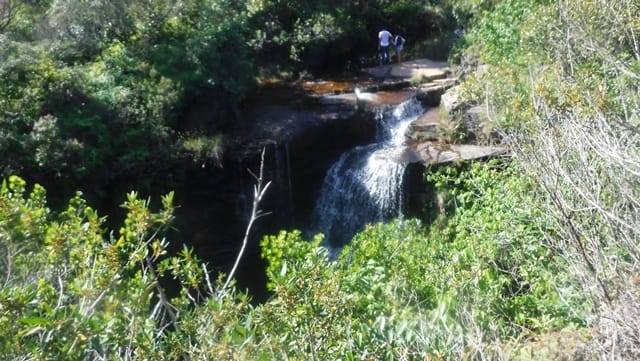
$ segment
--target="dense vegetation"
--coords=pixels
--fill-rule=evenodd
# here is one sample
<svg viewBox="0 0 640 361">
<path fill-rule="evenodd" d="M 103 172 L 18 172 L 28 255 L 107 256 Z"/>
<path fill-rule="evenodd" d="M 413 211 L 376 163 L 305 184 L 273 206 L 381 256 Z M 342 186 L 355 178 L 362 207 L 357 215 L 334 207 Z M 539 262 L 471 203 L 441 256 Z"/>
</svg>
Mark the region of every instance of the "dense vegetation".
<svg viewBox="0 0 640 361">
<path fill-rule="evenodd" d="M 639 236 L 638 80 L 640 76 L 640 6 L 636 1 L 470 1 L 183 1 L 11 1 L 0 2 L 0 173 L 4 179 L 0 191 L 0 353 L 7 359 L 258 359 L 335 360 L 376 359 L 636 359 L 640 357 Z M 371 62 L 370 37 L 381 24 L 393 24 L 417 40 L 408 53 L 419 56 L 443 43 L 458 21 L 466 24 L 466 34 L 451 52 L 451 61 L 461 66 L 465 100 L 486 109 L 486 125 L 502 135 L 516 155 L 510 160 L 431 169 L 424 182 L 437 196 L 438 211 L 426 210 L 423 219 L 403 219 L 367 227 L 332 261 L 317 239 L 305 240 L 297 230 L 266 236 L 262 243 L 272 297 L 256 305 L 223 276 L 211 279 L 209 269 L 188 247 L 172 254 L 165 234 L 173 218 L 173 192 L 161 197 L 162 207 L 153 207 L 135 193 L 127 194 L 122 225 L 112 230 L 76 189 L 99 195 L 111 181 L 127 182 L 140 189 L 158 189 L 151 181 L 181 161 L 212 159 L 224 150 L 224 134 L 238 108 L 262 78 L 325 71 L 339 63 L 357 66 Z M 192 123 L 185 114 L 191 103 L 214 98 L 214 120 Z M 52 208 L 44 187 L 41 182 L 63 206 Z M 177 292 L 164 291 L 167 279 L 177 285 Z"/>
<path fill-rule="evenodd" d="M 58 190 L 64 201 L 80 188 L 89 196 L 100 198 L 113 183 L 134 184 L 138 190 L 158 189 L 161 185 L 153 182 L 179 164 L 191 160 L 214 163 L 224 151 L 226 133 L 236 120 L 238 109 L 260 81 L 272 77 L 297 77 L 317 71 L 325 72 L 356 67 L 375 61 L 375 35 L 380 26 L 393 25 L 398 31 L 415 33 L 414 39 L 427 38 L 449 24 L 442 4 L 421 5 L 417 2 L 359 1 L 164 1 L 134 1 L 10 0 L 0 4 L 0 124 L 0 153 L 9 155 L 0 166 L 0 176 L 18 174 Z M 202 103 L 207 104 L 207 116 L 190 117 L 190 110 Z"/>
</svg>

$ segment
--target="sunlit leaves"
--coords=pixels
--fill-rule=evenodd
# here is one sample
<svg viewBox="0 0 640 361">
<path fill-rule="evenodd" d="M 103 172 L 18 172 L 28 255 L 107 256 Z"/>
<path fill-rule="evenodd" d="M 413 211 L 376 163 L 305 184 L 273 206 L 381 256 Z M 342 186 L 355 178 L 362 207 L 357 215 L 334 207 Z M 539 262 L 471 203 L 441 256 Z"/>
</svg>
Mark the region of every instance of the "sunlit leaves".
<svg viewBox="0 0 640 361">
<path fill-rule="evenodd" d="M 494 64 L 507 60 L 514 61 L 519 60 L 514 56 L 518 56 L 523 52 L 522 45 L 520 28 L 532 11 L 536 7 L 537 2 L 521 0 L 500 1 L 491 12 L 488 12 L 480 17 L 480 21 L 470 35 L 472 38 L 476 38 L 475 42 L 483 46 L 482 57 L 487 63 Z"/>
<path fill-rule="evenodd" d="M 126 236 L 115 238 L 106 236 L 102 218 L 78 195 L 71 199 L 63 212 L 55 215 L 45 208 L 44 189 L 35 185 L 30 195 L 26 195 L 26 183 L 18 177 L 11 177 L 4 181 L 0 194 L 0 244 L 4 249 L 0 262 L 4 275 L 0 296 L 0 334 L 4 355 L 10 358 L 19 358 L 31 353 L 47 358 L 81 358 L 85 355 L 95 353 L 107 357 L 132 352 L 143 358 L 151 357 L 157 350 L 157 322 L 163 322 L 157 311 L 169 305 L 158 306 L 152 314 L 155 291 L 158 280 L 154 275 L 151 257 L 157 260 L 166 256 L 167 242 L 159 238 L 167 222 L 171 220 L 173 195 L 169 194 L 162 199 L 165 209 L 159 212 L 149 211 L 147 203 L 131 193 L 125 205 L 128 214 L 121 233 Z M 184 250 L 180 256 L 198 264 L 190 250 Z"/>
<path fill-rule="evenodd" d="M 567 265 L 552 252 L 537 224 L 546 223 L 542 208 L 529 206 L 535 199 L 536 186 L 524 177 L 512 174 L 518 166 L 512 165 L 505 170 L 491 166 L 474 165 L 469 171 L 453 177 L 448 170 L 430 174 L 428 178 L 437 185 L 445 195 L 452 213 L 446 227 L 442 229 L 434 229 L 436 235 L 441 234 L 455 251 L 447 258 L 457 262 L 460 272 L 465 275 L 460 281 L 470 293 L 466 293 L 464 297 L 479 297 L 487 305 L 492 305 L 494 313 L 507 317 L 507 322 L 501 326 L 506 333 L 512 322 L 523 322 L 532 318 L 547 317 L 551 320 L 544 327 L 561 325 L 566 322 L 581 322 L 574 314 L 583 307 L 578 294 L 557 295 L 557 288 L 567 287 L 570 275 L 561 273 Z M 573 300 L 573 304 L 569 305 L 559 302 L 559 297 Z M 528 322 L 522 326 L 534 328 Z"/>
<path fill-rule="evenodd" d="M 574 323 L 581 324 L 582 297 L 568 286 L 561 259 L 554 257 L 537 225 L 545 220 L 541 207 L 532 207 L 528 193 L 536 191 L 535 186 L 524 177 L 517 175 L 516 167 L 492 162 L 488 165 L 475 164 L 468 169 L 445 167 L 429 176 L 448 202 L 446 218 L 429 228 L 414 220 L 399 220 L 384 224 L 370 225 L 353 239 L 336 260 L 329 263 L 324 252 L 312 243 L 304 242 L 296 231 L 267 237 L 263 243 L 263 255 L 269 260 L 268 277 L 275 297 L 254 311 L 262 322 L 257 325 L 272 347 L 290 356 L 299 354 L 301 348 L 329 357 L 333 349 L 345 347 L 336 335 L 346 333 L 352 340 L 349 354 L 357 358 L 372 355 L 380 359 L 393 359 L 401 352 L 418 357 L 428 354 L 455 358 L 464 352 L 465 339 L 474 327 L 482 330 L 487 340 L 515 336 L 523 329 L 542 331 Z M 313 343 L 313 327 L 318 323 L 333 336 L 321 336 L 322 343 Z M 271 332 L 286 329 L 280 338 L 271 337 Z"/>
<path fill-rule="evenodd" d="M 400 358 L 458 357 L 465 352 L 467 333 L 472 326 L 484 330 L 487 340 L 515 335 L 524 327 L 533 330 L 547 330 L 580 320 L 576 318 L 580 299 L 565 286 L 559 262 L 540 241 L 540 232 L 534 223 L 545 218 L 539 206 L 531 207 L 526 194 L 537 189 L 513 169 L 495 162 L 486 166 L 476 165 L 463 172 L 447 166 L 429 177 L 441 192 L 450 191 L 451 211 L 447 220 L 428 228 L 414 219 L 367 226 L 335 260 L 329 260 L 327 250 L 320 246 L 321 236 L 308 243 L 297 230 L 266 237 L 262 243 L 272 297 L 259 306 L 250 307 L 247 298 L 231 289 L 220 289 L 221 282 L 215 283 L 215 292 L 204 267 L 191 249 L 186 247 L 170 258 L 162 232 L 172 218 L 172 193 L 162 198 L 163 210 L 151 211 L 149 200 L 142 200 L 133 192 L 127 195 L 125 219 L 119 233 L 105 237 L 102 221 L 79 195 L 72 199 L 63 213 L 52 215 L 44 207 L 44 189 L 35 186 L 31 198 L 24 198 L 26 183 L 15 176 L 5 181 L 0 196 L 0 227 L 22 229 L 34 226 L 33 219 L 47 216 L 35 225 L 46 231 L 46 238 L 33 238 L 28 241 L 46 247 L 13 248 L 15 256 L 7 287 L 0 289 L 0 298 L 5 316 L 0 317 L 1 335 L 19 335 L 21 343 L 8 336 L 6 346 L 13 356 L 23 355 L 28 349 L 55 357 L 62 352 L 80 355 L 90 351 L 105 356 L 129 351 L 141 358 L 176 357 L 206 353 L 219 357 L 274 358 L 284 355 L 290 358 L 305 358 L 312 353 L 323 359 L 360 359 L 370 357 L 387 360 Z M 169 276 L 179 283 L 179 293 L 170 302 L 159 286 L 157 276 Z M 172 333 L 161 326 L 169 319 L 175 320 Z M 16 318 L 23 322 L 8 324 Z M 573 307 L 571 316 L 565 308 Z"/>
<path fill-rule="evenodd" d="M 68 0 L 54 0 L 48 11 L 48 15 L 53 36 L 64 41 L 70 41 L 80 51 L 93 56 L 101 47 L 105 41 L 114 38 L 122 38 L 130 31 L 130 27 L 127 9 L 127 2 L 120 0 L 92 0 L 88 1 Z"/>
</svg>

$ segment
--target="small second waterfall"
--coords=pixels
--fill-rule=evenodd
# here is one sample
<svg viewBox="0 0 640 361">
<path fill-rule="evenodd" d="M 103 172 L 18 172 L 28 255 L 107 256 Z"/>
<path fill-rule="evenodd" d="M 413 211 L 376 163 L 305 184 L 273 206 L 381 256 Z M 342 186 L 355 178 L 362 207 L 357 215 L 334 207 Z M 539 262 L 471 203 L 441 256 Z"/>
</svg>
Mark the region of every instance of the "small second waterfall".
<svg viewBox="0 0 640 361">
<path fill-rule="evenodd" d="M 422 105 L 413 98 L 395 106 L 380 106 L 376 111 L 377 136 L 374 143 L 354 148 L 342 154 L 338 160 L 331 166 L 326 175 L 313 212 L 311 232 L 325 234 L 325 244 L 330 247 L 339 247 L 350 241 L 355 234 L 363 229 L 367 223 L 373 223 L 401 216 L 403 211 L 403 180 L 406 164 L 400 161 L 399 153 L 404 149 L 405 135 L 408 126 L 424 112 Z"/>
</svg>

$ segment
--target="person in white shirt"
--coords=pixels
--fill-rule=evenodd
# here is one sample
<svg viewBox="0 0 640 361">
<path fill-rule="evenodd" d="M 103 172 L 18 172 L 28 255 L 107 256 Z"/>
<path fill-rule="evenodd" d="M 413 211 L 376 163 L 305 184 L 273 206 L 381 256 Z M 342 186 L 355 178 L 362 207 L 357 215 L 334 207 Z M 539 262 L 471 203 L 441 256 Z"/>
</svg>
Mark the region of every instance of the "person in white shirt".
<svg viewBox="0 0 640 361">
<path fill-rule="evenodd" d="M 389 47 L 393 38 L 393 36 L 388 30 L 384 29 L 378 33 L 379 41 L 380 66 L 381 65 L 390 63 L 389 51 Z"/>
</svg>

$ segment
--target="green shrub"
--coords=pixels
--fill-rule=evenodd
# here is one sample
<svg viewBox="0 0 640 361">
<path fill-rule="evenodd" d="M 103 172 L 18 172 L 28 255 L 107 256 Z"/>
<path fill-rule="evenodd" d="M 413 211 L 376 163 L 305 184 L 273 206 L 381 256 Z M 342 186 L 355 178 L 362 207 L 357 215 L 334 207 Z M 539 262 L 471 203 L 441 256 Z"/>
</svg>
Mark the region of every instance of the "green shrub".
<svg viewBox="0 0 640 361">
<path fill-rule="evenodd" d="M 159 236 L 171 217 L 171 194 L 163 198 L 164 210 L 157 213 L 149 212 L 148 202 L 138 200 L 135 194 L 130 194 L 124 207 L 129 211 L 124 224 L 117 234 L 104 235 L 103 220 L 79 195 L 70 200 L 65 211 L 55 215 L 47 208 L 44 189 L 36 185 L 28 196 L 25 182 L 17 177 L 10 177 L 4 181 L 0 190 L 0 245 L 4 252 L 0 264 L 4 278 L 0 293 L 0 340 L 3 356 L 9 359 L 35 358 L 42 359 L 80 359 L 98 357 L 116 358 L 133 357 L 144 359 L 159 351 L 158 343 L 164 331 L 159 325 L 167 322 L 161 315 L 165 312 L 174 312 L 168 304 L 161 302 L 153 312 L 159 285 L 152 264 L 165 253 L 166 242 Z"/>
<path fill-rule="evenodd" d="M 492 345 L 515 337 L 583 324 L 583 300 L 567 281 L 564 262 L 549 249 L 538 226 L 546 220 L 542 208 L 532 196 L 539 190 L 515 165 L 476 164 L 463 172 L 449 166 L 427 176 L 448 203 L 448 218 L 427 227 L 417 220 L 399 220 L 367 226 L 333 261 L 318 234 L 310 243 L 296 230 L 265 237 L 262 244 L 272 296 L 263 304 L 251 306 L 246 295 L 221 286 L 223 278 L 212 285 L 206 267 L 186 246 L 174 256 L 167 254 L 167 242 L 161 235 L 172 218 L 171 194 L 163 198 L 163 209 L 152 213 L 147 202 L 130 193 L 124 206 L 128 213 L 119 231 L 106 234 L 102 219 L 79 195 L 70 200 L 66 210 L 56 215 L 47 209 L 44 189 L 36 185 L 27 197 L 25 182 L 16 176 L 5 180 L 0 191 L 0 238 L 4 256 L 0 261 L 6 279 L 0 291 L 0 342 L 9 358 L 37 356 L 42 358 L 127 357 L 134 359 L 172 359 L 202 355 L 219 359 L 347 359 L 458 359 L 480 350 L 490 355 Z M 169 295 L 160 284 L 161 277 L 173 278 L 175 292 Z"/>
<path fill-rule="evenodd" d="M 477 44 L 481 45 L 482 49 L 481 55 L 483 60 L 490 64 L 495 64 L 506 61 L 512 63 L 518 62 L 520 56 L 526 52 L 523 47 L 522 36 L 521 34 L 523 25 L 535 11 L 539 4 L 547 1 L 508 0 L 498 2 L 492 11 L 484 13 L 479 19 L 479 21 L 472 29 L 468 36 L 471 42 Z"/>
<path fill-rule="evenodd" d="M 326 250 L 317 246 L 320 238 L 310 243 L 301 240 L 298 231 L 264 238 L 263 254 L 269 262 L 268 275 L 273 298 L 255 310 L 258 332 L 276 353 L 296 358 L 314 355 L 320 358 L 350 357 L 357 358 L 372 356 L 377 359 L 394 359 L 403 355 L 411 357 L 441 356 L 456 358 L 473 351 L 472 347 L 485 347 L 494 341 L 519 336 L 524 332 L 542 333 L 571 325 L 584 325 L 584 301 L 578 292 L 570 286 L 564 263 L 547 244 L 538 226 L 545 218 L 542 207 L 533 205 L 529 192 L 536 192 L 535 186 L 512 165 L 505 168 L 496 163 L 474 165 L 465 173 L 449 167 L 429 175 L 429 180 L 449 201 L 449 216 L 441 223 L 426 227 L 416 220 L 399 220 L 385 224 L 370 225 L 352 240 L 335 261 L 328 261 Z M 487 344 L 471 346 L 473 337 L 479 337 Z"/>
</svg>

